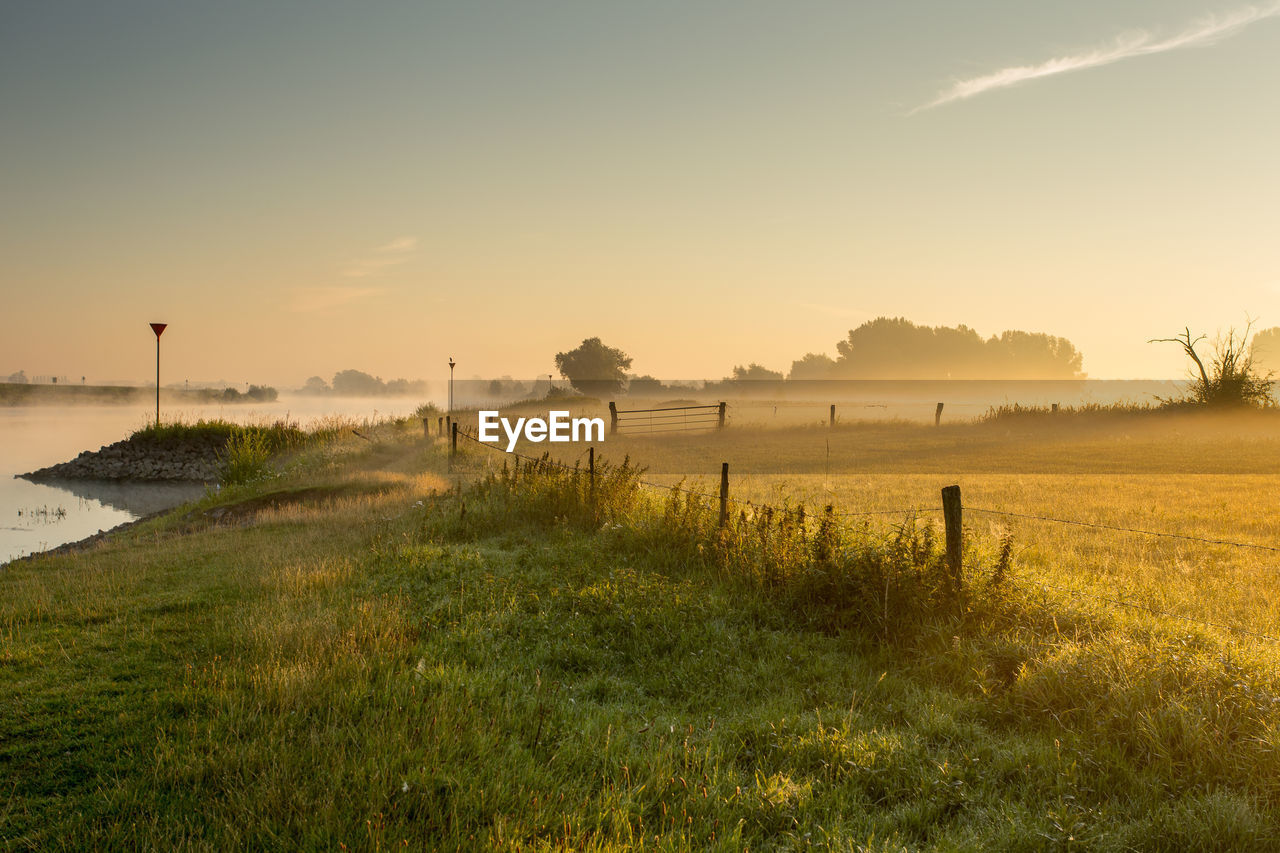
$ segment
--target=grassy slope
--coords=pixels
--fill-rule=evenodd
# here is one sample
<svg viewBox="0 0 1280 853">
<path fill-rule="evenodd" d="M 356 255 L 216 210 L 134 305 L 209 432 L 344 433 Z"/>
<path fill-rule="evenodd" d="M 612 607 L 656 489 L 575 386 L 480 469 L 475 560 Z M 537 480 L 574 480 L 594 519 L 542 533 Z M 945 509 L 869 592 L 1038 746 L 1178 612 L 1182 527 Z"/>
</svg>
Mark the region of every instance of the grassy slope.
<svg viewBox="0 0 1280 853">
<path fill-rule="evenodd" d="M 992 583 L 990 553 L 974 548 L 975 595 L 965 616 L 936 613 L 867 630 L 842 611 L 816 621 L 785 584 L 770 590 L 716 570 L 697 552 L 670 547 L 670 530 L 645 531 L 656 510 L 639 509 L 621 527 L 586 528 L 492 494 L 451 495 L 440 451 L 411 442 L 412 427 L 371 447 L 356 439 L 290 477 L 224 495 L 185 514 L 141 526 L 93 552 L 10 566 L 0 574 L 0 780 L 0 835 L 11 847 L 382 847 L 659 847 L 671 849 L 826 846 L 1040 849 L 1080 844 L 1113 849 L 1256 849 L 1279 844 L 1274 661 L 1268 654 L 1186 626 L 1086 609 L 1015 584 Z"/>
</svg>

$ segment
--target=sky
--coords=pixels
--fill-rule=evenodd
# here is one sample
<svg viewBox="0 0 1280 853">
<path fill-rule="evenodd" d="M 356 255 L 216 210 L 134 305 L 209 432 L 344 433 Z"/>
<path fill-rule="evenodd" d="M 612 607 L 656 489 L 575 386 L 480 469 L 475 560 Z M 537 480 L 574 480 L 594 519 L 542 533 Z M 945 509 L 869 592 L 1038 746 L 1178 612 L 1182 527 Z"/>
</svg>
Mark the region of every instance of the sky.
<svg viewBox="0 0 1280 853">
<path fill-rule="evenodd" d="M 736 0 L 376 2 L 9 2 L 0 4 L 0 372 L 146 381 L 155 369 L 151 321 L 166 322 L 163 380 L 258 382 L 288 387 L 351 367 L 387 378 L 445 378 L 452 355 L 460 377 L 550 373 L 555 355 L 594 335 L 632 355 L 634 372 L 668 378 L 717 378 L 750 361 L 783 370 L 808 351 L 831 354 L 853 326 L 882 315 L 926 324 L 1046 332 L 1073 341 L 1091 378 L 1178 378 L 1187 367 L 1177 346 L 1146 342 L 1180 333 L 1280 325 L 1280 4 L 1198 0 L 895 2 Z"/>
</svg>

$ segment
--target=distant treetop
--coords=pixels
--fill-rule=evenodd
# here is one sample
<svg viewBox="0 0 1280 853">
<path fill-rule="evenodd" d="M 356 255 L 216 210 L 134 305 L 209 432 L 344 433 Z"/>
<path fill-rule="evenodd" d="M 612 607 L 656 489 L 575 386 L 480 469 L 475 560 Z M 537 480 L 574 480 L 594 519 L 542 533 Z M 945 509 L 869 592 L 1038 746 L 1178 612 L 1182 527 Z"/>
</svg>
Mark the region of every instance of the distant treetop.
<svg viewBox="0 0 1280 853">
<path fill-rule="evenodd" d="M 631 366 L 633 359 L 620 349 L 605 345 L 599 337 L 585 338 L 577 348 L 555 354 L 555 364 L 561 375 L 568 380 L 575 389 L 586 394 L 602 394 L 620 391 L 627 377 L 626 372 Z"/>
<path fill-rule="evenodd" d="M 811 353 L 793 363 L 789 379 L 1069 379 L 1084 378 L 1081 355 L 1067 339 L 1046 334 L 1012 330 L 984 339 L 974 330 L 964 325 L 932 327 L 917 325 L 903 318 L 879 317 L 850 331 L 846 339 L 837 343 L 837 358 L 833 360 L 824 355 Z"/>
<path fill-rule="evenodd" d="M 308 394 L 332 394 L 344 396 L 369 397 L 376 396 L 401 396 L 426 393 L 427 384 L 420 380 L 395 379 L 387 381 L 359 370 L 350 369 L 340 371 L 333 376 L 331 385 L 319 376 L 308 377 L 300 392 Z"/>
</svg>

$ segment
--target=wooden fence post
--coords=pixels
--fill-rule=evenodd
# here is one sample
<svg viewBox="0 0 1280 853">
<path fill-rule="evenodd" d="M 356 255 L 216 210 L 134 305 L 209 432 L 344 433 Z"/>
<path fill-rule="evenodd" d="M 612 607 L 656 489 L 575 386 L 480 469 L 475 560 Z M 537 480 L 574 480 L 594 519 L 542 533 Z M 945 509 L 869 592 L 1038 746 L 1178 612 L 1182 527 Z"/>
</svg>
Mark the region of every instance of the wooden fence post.
<svg viewBox="0 0 1280 853">
<path fill-rule="evenodd" d="M 729 467 L 729 462 L 722 462 L 719 504 L 719 527 L 722 529 L 727 526 L 728 516 L 728 505 L 729 483 L 728 475 Z"/>
<path fill-rule="evenodd" d="M 444 421 L 444 417 L 440 416 L 438 419 L 438 433 L 442 438 L 445 434 Z"/>
<path fill-rule="evenodd" d="M 958 597 L 962 586 L 962 510 L 961 491 L 959 485 L 950 485 L 941 490 L 945 528 L 945 537 L 946 559 L 950 572 L 951 594 Z"/>
<path fill-rule="evenodd" d="M 836 421 L 836 408 L 835 404 L 830 404 L 830 411 L 829 426 L 834 428 Z"/>
<path fill-rule="evenodd" d="M 1051 406 L 1051 411 L 1056 414 L 1059 410 L 1059 404 L 1054 402 Z"/>
<path fill-rule="evenodd" d="M 429 418 L 422 418 L 423 431 L 424 439 L 429 439 L 430 435 L 429 430 Z"/>
<path fill-rule="evenodd" d="M 610 426 L 610 434 L 616 434 L 618 427 L 618 414 L 615 402 L 611 401 L 609 403 L 609 407 L 611 419 Z"/>
<path fill-rule="evenodd" d="M 719 402 L 718 413 L 718 429 L 722 429 L 725 427 L 726 413 L 726 403 L 722 401 L 723 402 Z"/>
<path fill-rule="evenodd" d="M 943 402 L 939 402 L 936 407 L 935 414 L 935 426 L 939 425 L 944 406 Z"/>
<path fill-rule="evenodd" d="M 459 428 L 456 420 L 451 423 L 451 456 L 455 456 L 457 453 Z"/>
</svg>

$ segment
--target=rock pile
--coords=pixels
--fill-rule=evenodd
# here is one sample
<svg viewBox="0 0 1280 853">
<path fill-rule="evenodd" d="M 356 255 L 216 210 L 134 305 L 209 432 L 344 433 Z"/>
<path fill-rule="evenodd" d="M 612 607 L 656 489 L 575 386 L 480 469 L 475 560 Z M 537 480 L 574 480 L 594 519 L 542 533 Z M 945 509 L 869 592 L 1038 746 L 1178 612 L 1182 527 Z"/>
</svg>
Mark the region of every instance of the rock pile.
<svg viewBox="0 0 1280 853">
<path fill-rule="evenodd" d="M 225 449 L 225 441 L 212 437 L 159 440 L 123 440 L 103 447 L 97 451 L 85 451 L 74 459 L 21 475 L 25 479 L 34 481 L 64 479 L 215 482 L 219 479 L 219 461 Z"/>
</svg>

